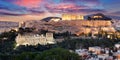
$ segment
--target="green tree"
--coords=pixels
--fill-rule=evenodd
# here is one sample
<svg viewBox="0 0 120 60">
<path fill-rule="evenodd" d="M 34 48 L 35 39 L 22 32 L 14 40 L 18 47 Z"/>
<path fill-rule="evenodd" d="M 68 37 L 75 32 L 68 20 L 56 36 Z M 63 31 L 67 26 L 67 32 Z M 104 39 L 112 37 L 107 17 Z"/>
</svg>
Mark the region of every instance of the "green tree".
<svg viewBox="0 0 120 60">
<path fill-rule="evenodd" d="M 15 44 L 15 39 L 17 35 L 16 31 L 14 30 L 10 30 L 12 31 L 2 33 L 1 35 L 0 33 L 0 52 L 3 53 L 8 53 L 12 52 L 14 48 L 16 43 Z"/>
<path fill-rule="evenodd" d="M 41 55 L 37 55 L 35 58 L 35 60 L 80 60 L 79 56 L 76 54 L 72 52 L 68 52 L 70 51 L 62 48 L 54 48 L 49 50 L 48 50 L 41 53 Z"/>
</svg>

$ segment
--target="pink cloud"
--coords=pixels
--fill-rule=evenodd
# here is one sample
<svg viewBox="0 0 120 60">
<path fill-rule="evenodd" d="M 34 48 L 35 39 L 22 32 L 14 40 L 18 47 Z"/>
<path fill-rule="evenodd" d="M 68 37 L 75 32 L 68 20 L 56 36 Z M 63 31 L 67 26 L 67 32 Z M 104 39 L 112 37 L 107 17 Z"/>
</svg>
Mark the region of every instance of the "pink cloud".
<svg viewBox="0 0 120 60">
<path fill-rule="evenodd" d="M 43 0 L 18 0 L 20 1 L 16 1 L 15 4 L 17 4 L 17 5 L 29 8 L 35 7 L 39 7 L 42 1 Z"/>
<path fill-rule="evenodd" d="M 46 5 L 47 8 L 56 9 L 79 9 L 82 8 L 80 9 L 87 8 L 89 7 L 85 6 L 81 6 L 83 5 L 79 6 L 75 4 L 69 3 L 61 3 L 59 4 L 55 4 L 57 5 L 53 4 L 54 5 L 51 4 Z"/>
<path fill-rule="evenodd" d="M 79 6 L 75 4 L 67 4 L 64 3 L 57 5 L 56 8 L 61 9 L 82 9 L 87 7 L 85 6 Z"/>
<path fill-rule="evenodd" d="M 56 4 L 47 4 L 46 6 L 47 10 L 49 10 L 51 12 L 68 12 L 68 9 L 70 11 L 74 11 L 72 10 L 76 11 L 82 9 L 88 9 L 89 7 L 81 5 L 77 5 L 73 3 L 62 3 L 58 4 L 54 5 Z"/>
</svg>

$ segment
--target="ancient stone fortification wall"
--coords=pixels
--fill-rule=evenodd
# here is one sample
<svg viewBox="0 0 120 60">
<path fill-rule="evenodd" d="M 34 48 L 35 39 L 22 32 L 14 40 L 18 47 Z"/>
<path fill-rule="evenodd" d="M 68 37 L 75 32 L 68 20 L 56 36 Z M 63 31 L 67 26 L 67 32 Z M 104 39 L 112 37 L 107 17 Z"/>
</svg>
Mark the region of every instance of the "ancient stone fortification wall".
<svg viewBox="0 0 120 60">
<path fill-rule="evenodd" d="M 55 42 L 54 38 L 53 37 L 53 33 L 46 33 L 46 36 L 35 34 L 36 35 L 32 34 L 28 34 L 22 35 L 18 34 L 18 36 L 16 38 L 16 42 L 18 46 L 21 45 L 27 45 L 25 44 L 31 45 L 35 45 L 39 44 L 43 45 L 50 44 L 54 44 Z"/>
</svg>

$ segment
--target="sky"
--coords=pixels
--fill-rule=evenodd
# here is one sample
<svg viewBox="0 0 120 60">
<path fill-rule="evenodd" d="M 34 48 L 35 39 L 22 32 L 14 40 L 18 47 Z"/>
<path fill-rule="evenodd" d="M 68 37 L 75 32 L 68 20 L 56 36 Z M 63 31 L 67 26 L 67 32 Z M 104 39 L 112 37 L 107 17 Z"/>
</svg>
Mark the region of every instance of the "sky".
<svg viewBox="0 0 120 60">
<path fill-rule="evenodd" d="M 109 15 L 120 16 L 120 0 L 0 0 L 0 21 L 14 21 L 18 22 L 30 20 L 39 20 L 46 17 L 55 16 L 59 17 L 63 14 L 72 14 L 70 13 L 75 14 L 87 15 L 97 13 L 104 13 L 105 15 Z"/>
</svg>

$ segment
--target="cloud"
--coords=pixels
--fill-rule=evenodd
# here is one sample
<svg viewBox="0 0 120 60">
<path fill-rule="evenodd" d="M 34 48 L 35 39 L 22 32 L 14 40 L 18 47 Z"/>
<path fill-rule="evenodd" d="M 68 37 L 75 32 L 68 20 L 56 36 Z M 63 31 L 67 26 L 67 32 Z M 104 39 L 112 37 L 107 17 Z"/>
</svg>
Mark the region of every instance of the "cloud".
<svg viewBox="0 0 120 60">
<path fill-rule="evenodd" d="M 40 5 L 42 1 L 43 0 L 18 0 L 20 1 L 16 0 L 14 3 L 20 6 L 29 8 L 33 8 L 40 7 Z"/>
<path fill-rule="evenodd" d="M 0 9 L 0 15 L 7 15 L 16 16 L 27 15 L 24 13 L 14 11 L 16 12 L 13 11 L 10 11 L 2 9 Z"/>
<path fill-rule="evenodd" d="M 82 9 L 78 11 L 89 13 L 103 13 L 108 12 L 102 9 Z"/>
<path fill-rule="evenodd" d="M 17 20 L 34 20 L 41 19 L 43 16 L 44 14 L 44 17 L 51 16 L 57 16 L 63 13 L 80 13 L 85 14 L 99 12 L 105 12 L 103 13 L 107 12 L 105 10 L 100 8 L 101 6 L 99 0 L 0 0 L 0 16 L 4 15 L 3 16 L 5 17 L 0 17 L 1 19 L 8 20 L 12 20 L 10 19 Z"/>
<path fill-rule="evenodd" d="M 8 15 L 13 16 L 17 16 L 26 15 L 24 14 L 18 14 L 12 13 L 0 12 L 0 15 Z"/>
<path fill-rule="evenodd" d="M 15 11 L 20 11 L 21 13 L 25 13 L 26 15 L 26 13 L 30 14 L 30 13 L 34 14 L 39 13 L 37 14 L 42 13 L 47 13 L 45 12 L 50 13 L 54 13 L 52 12 L 57 13 L 61 12 L 59 13 L 64 12 L 62 13 L 67 12 L 72 12 L 76 11 L 77 12 L 82 12 L 80 11 L 84 9 L 88 9 L 92 10 L 93 8 L 96 9 L 94 7 L 99 5 L 99 1 L 97 0 L 1 0 L 2 6 L 1 4 L 0 9 L 3 9 Z"/>
<path fill-rule="evenodd" d="M 27 12 L 28 10 L 30 14 L 39 14 L 46 13 L 42 10 L 38 9 L 28 9 Z"/>
<path fill-rule="evenodd" d="M 26 8 L 22 7 L 16 5 L 6 1 L 0 0 L 0 15 L 15 15 L 13 16 L 17 15 L 26 14 L 27 10 L 26 12 Z"/>
<path fill-rule="evenodd" d="M 79 5 L 84 5 L 91 6 L 89 5 L 93 6 L 101 4 L 100 3 L 100 1 L 98 0 L 62 0 L 62 2 L 69 3 L 75 3 Z"/>
<path fill-rule="evenodd" d="M 13 11 L 14 10 L 18 11 L 19 9 L 19 11 L 25 9 L 22 7 L 20 7 L 14 4 L 8 2 L 2 1 L 0 1 L 0 9 L 4 9 Z"/>
<path fill-rule="evenodd" d="M 46 5 L 46 9 L 50 11 L 50 12 L 57 13 L 92 13 L 97 12 L 101 13 L 102 12 L 106 12 L 104 9 L 92 8 L 88 6 L 84 5 L 79 5 L 72 2 L 73 1 L 75 0 L 71 0 L 72 3 L 66 3 L 52 4 L 48 4 Z M 68 0 L 63 0 L 66 1 Z"/>
</svg>

